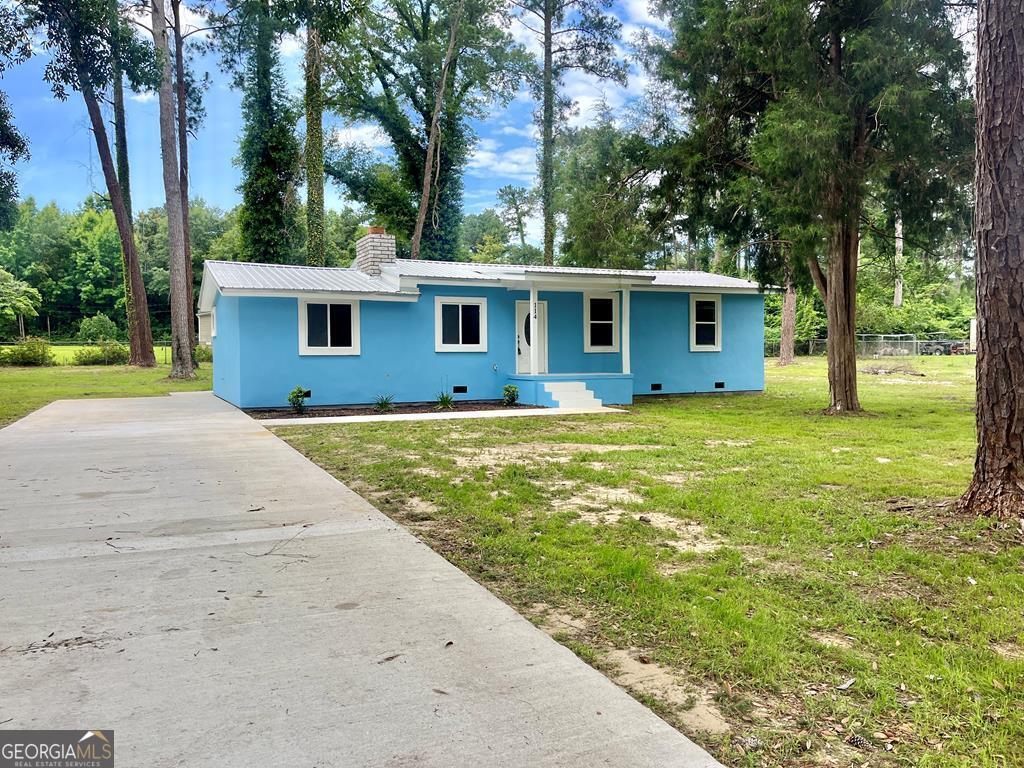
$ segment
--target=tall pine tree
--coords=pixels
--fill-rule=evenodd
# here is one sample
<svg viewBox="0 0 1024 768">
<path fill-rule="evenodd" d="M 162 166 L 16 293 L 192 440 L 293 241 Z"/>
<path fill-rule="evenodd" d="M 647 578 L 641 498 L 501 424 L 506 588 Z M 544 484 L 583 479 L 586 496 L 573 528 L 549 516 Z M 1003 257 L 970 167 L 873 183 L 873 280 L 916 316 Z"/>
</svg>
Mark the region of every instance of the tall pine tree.
<svg viewBox="0 0 1024 768">
<path fill-rule="evenodd" d="M 831 413 L 860 411 L 856 379 L 856 286 L 860 232 L 865 200 L 873 184 L 883 188 L 894 166 L 913 170 L 903 181 L 930 192 L 917 198 L 947 199 L 970 172 L 972 106 L 967 74 L 967 59 L 958 36 L 960 6 L 940 0 L 824 0 L 812 3 L 801 0 L 669 0 L 665 7 L 672 26 L 672 39 L 652 46 L 658 75 L 677 92 L 690 123 L 690 136 L 676 158 L 678 182 L 701 187 L 699 210 L 708 212 L 717 229 L 737 238 L 761 239 L 766 229 L 788 243 L 786 252 L 803 263 L 825 301 L 828 319 L 828 366 Z M 924 204 L 917 210 L 903 210 L 905 226 L 912 228 L 913 218 L 933 215 Z"/>
</svg>

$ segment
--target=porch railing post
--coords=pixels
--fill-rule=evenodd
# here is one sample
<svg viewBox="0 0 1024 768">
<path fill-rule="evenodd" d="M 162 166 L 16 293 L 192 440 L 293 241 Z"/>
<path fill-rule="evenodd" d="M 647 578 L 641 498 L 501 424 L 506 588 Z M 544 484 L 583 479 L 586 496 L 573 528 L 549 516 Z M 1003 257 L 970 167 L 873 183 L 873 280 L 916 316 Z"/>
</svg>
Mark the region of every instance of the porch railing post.
<svg viewBox="0 0 1024 768">
<path fill-rule="evenodd" d="M 622 374 L 631 374 L 630 341 L 630 290 L 627 286 L 622 289 L 621 312 L 621 343 L 620 347 L 621 351 Z"/>
<path fill-rule="evenodd" d="M 531 375 L 537 375 L 539 372 L 539 346 L 540 342 L 539 325 L 539 316 L 538 293 L 536 285 L 532 284 L 530 288 L 530 329 L 531 333 L 530 344 L 530 369 Z"/>
</svg>

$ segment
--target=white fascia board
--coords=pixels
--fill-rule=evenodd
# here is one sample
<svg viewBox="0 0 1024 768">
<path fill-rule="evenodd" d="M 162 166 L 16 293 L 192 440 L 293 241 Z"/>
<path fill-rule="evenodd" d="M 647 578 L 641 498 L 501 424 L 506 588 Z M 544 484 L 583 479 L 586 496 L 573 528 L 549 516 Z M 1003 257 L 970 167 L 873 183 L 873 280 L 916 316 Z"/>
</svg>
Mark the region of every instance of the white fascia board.
<svg viewBox="0 0 1024 768">
<path fill-rule="evenodd" d="M 301 298 L 313 301 L 318 300 L 328 301 L 332 300 L 347 301 L 355 300 L 378 301 L 413 302 L 419 300 L 419 293 L 396 293 L 360 292 L 356 291 L 344 292 L 313 291 L 305 290 L 288 291 L 268 289 L 222 289 L 221 293 L 226 296 L 253 297 L 272 297 Z"/>
<path fill-rule="evenodd" d="M 652 286 L 644 286 L 632 287 L 636 291 L 667 292 L 694 293 L 731 294 L 739 294 L 754 295 L 762 293 L 772 292 L 767 288 L 763 290 L 756 288 L 728 287 L 692 286 L 676 286 L 654 285 Z"/>
<path fill-rule="evenodd" d="M 211 311 L 214 305 L 217 291 L 219 287 L 207 265 L 204 262 L 203 273 L 200 289 L 198 307 L 200 311 Z"/>
</svg>

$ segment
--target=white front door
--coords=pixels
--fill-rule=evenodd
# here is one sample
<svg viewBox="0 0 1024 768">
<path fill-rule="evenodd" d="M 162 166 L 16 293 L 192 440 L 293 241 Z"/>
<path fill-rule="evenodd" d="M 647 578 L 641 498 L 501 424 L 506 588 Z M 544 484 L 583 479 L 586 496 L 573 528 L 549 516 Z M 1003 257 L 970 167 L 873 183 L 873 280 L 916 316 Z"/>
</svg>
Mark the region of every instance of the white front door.
<svg viewBox="0 0 1024 768">
<path fill-rule="evenodd" d="M 534 334 L 531 327 L 530 306 L 530 301 L 516 301 L 516 326 L 517 374 L 529 374 L 531 370 L 531 344 L 538 343 L 538 373 L 547 373 L 548 360 L 547 347 L 547 303 L 543 301 L 538 302 L 538 333 Z"/>
</svg>

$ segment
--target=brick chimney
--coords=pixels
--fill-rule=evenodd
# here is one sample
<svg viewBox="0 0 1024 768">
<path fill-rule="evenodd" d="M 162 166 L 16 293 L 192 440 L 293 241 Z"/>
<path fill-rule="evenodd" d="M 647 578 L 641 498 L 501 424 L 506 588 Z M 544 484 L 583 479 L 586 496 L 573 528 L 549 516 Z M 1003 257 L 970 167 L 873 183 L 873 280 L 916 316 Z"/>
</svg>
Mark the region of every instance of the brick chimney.
<svg viewBox="0 0 1024 768">
<path fill-rule="evenodd" d="M 380 264 L 389 263 L 396 261 L 396 251 L 395 236 L 386 234 L 385 227 L 370 226 L 367 234 L 358 240 L 356 244 L 356 257 L 354 263 L 355 268 L 371 276 L 379 276 L 381 273 Z"/>
</svg>

